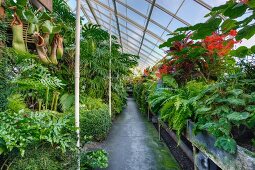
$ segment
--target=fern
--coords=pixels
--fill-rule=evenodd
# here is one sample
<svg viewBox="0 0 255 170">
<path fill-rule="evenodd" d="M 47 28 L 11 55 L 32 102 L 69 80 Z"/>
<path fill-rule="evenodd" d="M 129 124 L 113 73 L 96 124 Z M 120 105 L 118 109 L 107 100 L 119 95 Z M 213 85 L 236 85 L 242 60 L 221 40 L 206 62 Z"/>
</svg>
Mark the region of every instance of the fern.
<svg viewBox="0 0 255 170">
<path fill-rule="evenodd" d="M 64 93 L 66 94 L 63 94 L 60 98 L 60 103 L 61 107 L 64 112 L 68 111 L 74 104 L 75 96 L 72 94 Z"/>
<path fill-rule="evenodd" d="M 21 110 L 26 108 L 26 104 L 25 104 L 23 96 L 20 94 L 14 94 L 8 97 L 8 103 L 7 108 L 13 112 L 17 113 Z"/>
</svg>

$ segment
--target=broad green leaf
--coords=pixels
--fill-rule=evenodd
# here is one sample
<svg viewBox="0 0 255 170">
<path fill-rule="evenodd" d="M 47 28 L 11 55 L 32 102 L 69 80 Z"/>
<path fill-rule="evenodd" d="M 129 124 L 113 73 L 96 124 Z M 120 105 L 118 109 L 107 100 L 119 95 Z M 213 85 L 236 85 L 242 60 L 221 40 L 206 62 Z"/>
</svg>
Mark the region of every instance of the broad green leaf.
<svg viewBox="0 0 255 170">
<path fill-rule="evenodd" d="M 62 28 L 62 26 L 60 25 L 55 25 L 52 30 L 52 32 L 53 34 L 60 33 Z"/>
<path fill-rule="evenodd" d="M 159 46 L 159 48 L 168 47 L 169 47 L 173 44 L 171 43 L 175 41 L 180 41 L 186 37 L 186 35 L 184 34 L 179 34 L 181 35 L 177 35 L 170 38 L 165 42 Z"/>
<path fill-rule="evenodd" d="M 27 5 L 28 0 L 18 0 L 16 1 L 17 5 L 24 7 Z"/>
<path fill-rule="evenodd" d="M 235 57 L 242 58 L 246 57 L 248 55 L 249 49 L 245 46 L 240 46 L 240 47 L 236 49 L 234 55 L 235 53 Z"/>
<path fill-rule="evenodd" d="M 51 19 L 50 15 L 46 12 L 42 12 L 44 13 L 40 16 L 39 20 L 42 22 L 42 21 L 51 20 Z"/>
<path fill-rule="evenodd" d="M 226 32 L 236 27 L 236 25 L 237 21 L 230 19 L 226 19 L 228 20 L 225 20 L 221 26 L 221 29 L 225 32 Z"/>
<path fill-rule="evenodd" d="M 248 6 L 251 8 L 255 8 L 255 0 L 249 0 L 248 2 Z"/>
<path fill-rule="evenodd" d="M 247 8 L 248 7 L 244 4 L 238 3 L 236 4 L 232 6 L 231 6 L 225 10 L 224 15 L 227 16 L 232 19 L 237 18 L 241 16 L 246 12 Z"/>
<path fill-rule="evenodd" d="M 218 29 L 220 24 L 222 21 L 222 19 L 220 18 L 211 18 L 207 23 L 201 24 L 199 28 L 195 32 L 192 37 L 192 39 L 204 39 L 205 37 L 210 35 Z"/>
<path fill-rule="evenodd" d="M 38 19 L 35 15 L 32 10 L 26 10 L 23 12 L 23 16 L 24 18 L 27 22 L 35 24 L 38 23 Z"/>
<path fill-rule="evenodd" d="M 249 39 L 255 34 L 255 25 L 251 25 L 253 26 L 246 26 L 238 32 L 237 36 L 236 37 L 237 40 L 242 40 L 244 38 L 248 40 Z"/>
<path fill-rule="evenodd" d="M 241 99 L 232 98 L 228 98 L 226 101 L 230 104 L 234 105 L 245 106 L 245 100 Z"/>
<path fill-rule="evenodd" d="M 227 137 L 221 137 L 217 138 L 217 139 L 215 143 L 215 146 L 228 152 L 232 154 L 236 153 L 237 148 L 235 140 L 231 138 Z"/>
<path fill-rule="evenodd" d="M 246 123 L 249 128 L 254 128 L 255 126 L 255 113 L 253 113 L 253 115 L 251 117 L 247 122 L 248 123 Z"/>
<path fill-rule="evenodd" d="M 228 2 L 222 5 L 212 8 L 213 9 L 210 11 L 214 11 L 225 10 L 228 6 L 233 5 L 233 2 L 232 1 L 228 1 Z"/>
<path fill-rule="evenodd" d="M 247 119 L 249 117 L 249 113 L 247 112 L 234 112 L 230 114 L 226 117 L 230 120 L 235 121 L 239 121 Z"/>
<path fill-rule="evenodd" d="M 230 91 L 229 92 L 229 93 L 234 95 L 235 96 L 240 96 L 238 95 L 243 94 L 243 90 L 241 89 L 234 89 Z"/>
<path fill-rule="evenodd" d="M 254 54 L 255 54 L 255 45 L 251 47 L 250 51 Z"/>
<path fill-rule="evenodd" d="M 51 22 L 48 20 L 46 20 L 42 25 L 41 27 L 43 32 L 46 33 L 52 33 L 53 26 Z"/>
</svg>

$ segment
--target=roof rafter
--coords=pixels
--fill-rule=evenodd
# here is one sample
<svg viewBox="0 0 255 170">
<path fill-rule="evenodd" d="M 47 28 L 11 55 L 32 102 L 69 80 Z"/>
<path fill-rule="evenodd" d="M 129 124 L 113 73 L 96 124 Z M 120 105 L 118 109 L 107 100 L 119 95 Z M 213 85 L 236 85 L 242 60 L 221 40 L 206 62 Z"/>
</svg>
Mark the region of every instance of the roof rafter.
<svg viewBox="0 0 255 170">
<path fill-rule="evenodd" d="M 97 24 L 99 24 L 98 20 L 91 5 L 89 1 L 90 0 L 85 0 L 94 18 Z"/>
<path fill-rule="evenodd" d="M 122 18 L 128 22 L 132 24 L 138 28 L 139 29 L 143 31 L 144 29 L 145 28 L 136 22 L 127 17 L 126 17 L 123 15 L 119 13 L 117 13 L 117 17 L 118 16 Z M 147 33 L 153 37 L 157 40 L 161 42 L 162 43 L 166 41 L 164 40 L 160 37 L 154 33 L 148 30 L 147 29 Z M 108 10 L 113 12 L 114 10 L 103 3 L 97 0 L 94 0 L 92 1 L 99 5 Z"/>
<path fill-rule="evenodd" d="M 142 38 L 139 49 L 138 54 L 139 56 L 141 49 L 142 45 L 143 45 L 144 38 L 148 27 L 148 25 L 150 21 L 151 15 L 153 11 L 153 10 L 156 0 L 153 0 L 151 6 L 147 19 L 147 21 L 144 29 Z"/>
<path fill-rule="evenodd" d="M 120 23 L 119 24 L 119 25 L 124 27 L 128 30 L 140 37 L 142 38 L 140 34 L 139 34 L 133 30 Z M 107 18 L 110 19 L 110 17 L 100 11 L 96 9 L 93 10 L 101 14 Z M 145 37 L 144 39 L 150 43 L 155 46 L 156 46 L 158 45 L 154 43 Z"/>
<path fill-rule="evenodd" d="M 118 35 L 119 33 L 119 38 L 121 46 L 122 46 L 122 40 L 120 32 L 119 23 L 117 13 L 116 1 L 114 0 L 112 0 L 114 8 L 114 13 L 117 25 Z M 123 48 L 122 51 L 123 53 Z"/>
<path fill-rule="evenodd" d="M 126 43 L 125 41 L 127 41 L 126 37 L 125 39 L 124 37 L 123 40 L 126 40 L 124 41 L 123 42 L 124 45 L 129 47 L 130 48 L 135 52 L 137 53 L 136 49 L 134 47 L 132 47 L 134 46 L 137 47 L 138 50 L 138 48 L 139 47 L 135 44 L 129 41 L 130 42 Z M 140 56 L 144 55 L 144 56 L 148 56 L 149 54 L 150 53 L 142 49 L 143 52 L 141 52 L 140 51 L 141 55 L 138 56 Z M 153 59 L 149 57 L 149 59 L 150 63 L 153 64 L 158 60 L 160 60 L 158 58 L 154 57 L 153 58 L 157 60 L 153 60 Z M 133 46 L 131 46 L 128 44 L 129 43 L 132 44 Z M 147 53 L 147 55 L 146 55 L 143 53 L 144 52 Z M 107 29 L 103 24 L 102 26 Z M 148 60 L 148 57 L 146 57 L 147 58 Z"/>
<path fill-rule="evenodd" d="M 128 5 L 127 5 L 119 0 L 117 0 L 115 1 L 127 8 L 139 15 L 146 19 L 147 19 L 147 16 L 146 16 L 140 12 L 133 8 Z M 173 31 L 171 31 L 154 20 L 152 19 L 150 19 L 150 22 L 156 25 L 165 31 L 170 33 Z"/>
<path fill-rule="evenodd" d="M 81 9 L 85 17 L 86 17 L 89 22 L 91 22 L 91 20 L 86 11 L 84 7 L 82 6 L 84 5 L 81 5 Z"/>
<path fill-rule="evenodd" d="M 123 34 L 127 36 L 133 40 L 137 42 L 141 42 L 140 41 L 131 36 L 126 33 L 122 31 L 120 31 L 122 35 Z M 154 52 L 160 56 L 162 55 L 156 51 L 153 51 L 155 50 L 151 48 L 144 44 L 142 45 L 144 46 L 150 50 Z M 107 22 L 102 19 L 100 17 L 99 20 L 100 20 L 105 23 Z M 114 26 L 112 26 L 113 28 L 117 30 L 118 29 Z M 153 58 L 159 59 L 157 58 L 153 56 Z M 125 40 L 127 40 L 126 38 Z"/>
<path fill-rule="evenodd" d="M 158 5 L 156 2 L 155 7 L 156 7 L 160 9 L 161 10 L 174 18 L 179 21 L 188 26 L 191 26 L 191 24 L 179 17 L 175 14 L 163 7 L 164 6 Z M 152 4 L 152 0 L 144 0 L 150 3 L 151 4 Z"/>
</svg>

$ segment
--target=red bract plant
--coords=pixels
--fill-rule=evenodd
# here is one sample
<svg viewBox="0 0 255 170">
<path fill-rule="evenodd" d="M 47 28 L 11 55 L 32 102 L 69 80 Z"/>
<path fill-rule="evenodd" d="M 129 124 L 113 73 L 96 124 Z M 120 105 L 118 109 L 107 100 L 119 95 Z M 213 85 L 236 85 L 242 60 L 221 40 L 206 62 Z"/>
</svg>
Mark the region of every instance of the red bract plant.
<svg viewBox="0 0 255 170">
<path fill-rule="evenodd" d="M 144 76 L 149 76 L 149 72 L 148 69 L 144 69 Z"/>
<path fill-rule="evenodd" d="M 228 55 L 231 50 L 234 46 L 235 43 L 237 43 L 235 40 L 235 36 L 237 35 L 237 31 L 236 30 L 232 30 L 228 33 L 230 34 L 222 34 L 214 33 L 210 36 L 208 36 L 204 39 L 203 43 L 204 42 L 206 50 L 208 50 L 208 56 L 215 55 L 215 54 L 220 57 Z"/>
</svg>

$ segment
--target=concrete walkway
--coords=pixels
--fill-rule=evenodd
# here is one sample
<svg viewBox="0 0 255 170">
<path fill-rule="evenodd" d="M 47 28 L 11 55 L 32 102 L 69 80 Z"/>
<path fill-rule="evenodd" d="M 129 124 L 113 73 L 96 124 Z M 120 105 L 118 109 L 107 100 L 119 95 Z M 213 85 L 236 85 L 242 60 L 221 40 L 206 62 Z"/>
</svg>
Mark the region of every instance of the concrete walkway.
<svg viewBox="0 0 255 170">
<path fill-rule="evenodd" d="M 117 119 L 114 123 L 110 133 L 107 139 L 103 144 L 103 148 L 109 153 L 109 170 L 171 170 L 180 169 L 178 164 L 169 151 L 166 145 L 158 140 L 158 134 L 156 130 L 151 123 L 148 122 L 146 118 L 139 113 L 137 106 L 133 98 L 129 98 L 126 109 L 124 111 Z"/>
</svg>

